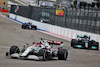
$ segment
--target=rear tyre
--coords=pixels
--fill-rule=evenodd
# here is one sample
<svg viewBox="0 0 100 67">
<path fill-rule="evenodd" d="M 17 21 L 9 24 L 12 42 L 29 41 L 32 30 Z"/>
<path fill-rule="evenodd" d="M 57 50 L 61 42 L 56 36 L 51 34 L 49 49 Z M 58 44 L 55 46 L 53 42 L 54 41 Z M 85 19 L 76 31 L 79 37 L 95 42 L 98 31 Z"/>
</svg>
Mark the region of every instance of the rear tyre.
<svg viewBox="0 0 100 67">
<path fill-rule="evenodd" d="M 71 47 L 75 47 L 73 46 L 77 44 L 77 40 L 76 39 L 72 39 L 71 42 Z"/>
<path fill-rule="evenodd" d="M 37 30 L 37 27 L 36 26 L 32 26 L 33 31 L 34 30 Z"/>
<path fill-rule="evenodd" d="M 59 49 L 58 52 L 58 59 L 61 60 L 66 60 L 68 55 L 68 53 L 67 49 Z"/>
<path fill-rule="evenodd" d="M 15 53 L 19 53 L 20 51 L 19 47 L 17 46 L 11 46 L 10 51 L 10 55 Z"/>
<path fill-rule="evenodd" d="M 47 59 L 47 53 L 45 49 L 40 49 L 38 54 L 39 56 L 43 56 L 43 61 L 46 61 Z"/>
<path fill-rule="evenodd" d="M 35 30 L 37 30 L 37 26 L 35 26 Z"/>
</svg>

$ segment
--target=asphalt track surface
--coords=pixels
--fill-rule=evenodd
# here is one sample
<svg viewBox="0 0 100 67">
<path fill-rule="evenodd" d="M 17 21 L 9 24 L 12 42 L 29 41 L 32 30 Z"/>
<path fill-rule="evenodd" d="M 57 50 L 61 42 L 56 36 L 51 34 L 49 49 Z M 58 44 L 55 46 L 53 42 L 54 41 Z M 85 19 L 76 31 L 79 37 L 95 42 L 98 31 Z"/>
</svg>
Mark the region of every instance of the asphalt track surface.
<svg viewBox="0 0 100 67">
<path fill-rule="evenodd" d="M 43 33 L 38 31 L 32 30 L 27 30 L 21 29 L 21 25 L 17 23 L 6 18 L 4 18 L 0 16 L 0 67 L 100 67 L 100 53 L 99 51 L 91 50 L 78 49 L 74 49 L 71 47 L 70 46 L 70 42 L 66 40 L 54 37 L 50 35 L 46 34 Z M 68 59 L 66 60 L 56 60 L 58 59 L 43 61 L 27 60 L 16 59 L 12 59 L 5 56 L 5 54 L 8 50 L 9 52 L 9 50 L 12 45 L 16 45 L 20 47 L 21 49 L 26 43 L 30 43 L 28 44 L 32 45 L 32 42 L 38 42 L 40 41 L 39 38 L 54 39 L 52 40 L 63 41 L 64 43 L 64 48 L 68 49 Z M 59 46 L 54 46 L 54 48 L 56 48 Z"/>
</svg>

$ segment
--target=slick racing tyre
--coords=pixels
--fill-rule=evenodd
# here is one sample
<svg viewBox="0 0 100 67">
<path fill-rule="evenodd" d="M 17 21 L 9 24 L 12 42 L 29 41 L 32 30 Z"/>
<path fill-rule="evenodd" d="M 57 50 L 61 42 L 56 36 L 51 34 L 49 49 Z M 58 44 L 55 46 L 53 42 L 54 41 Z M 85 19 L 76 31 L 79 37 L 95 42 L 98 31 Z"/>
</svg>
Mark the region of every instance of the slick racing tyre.
<svg viewBox="0 0 100 67">
<path fill-rule="evenodd" d="M 34 30 L 37 30 L 37 26 L 33 27 L 36 29 Z"/>
<path fill-rule="evenodd" d="M 33 31 L 34 30 L 37 30 L 37 27 L 36 26 L 32 26 Z"/>
<path fill-rule="evenodd" d="M 10 51 L 10 55 L 15 53 L 19 53 L 20 52 L 20 48 L 19 50 L 18 46 L 11 46 Z"/>
<path fill-rule="evenodd" d="M 71 42 L 71 47 L 75 47 L 73 46 L 77 44 L 77 40 L 76 39 L 72 39 Z"/>
<path fill-rule="evenodd" d="M 35 30 L 35 27 L 32 27 L 32 30 Z"/>
<path fill-rule="evenodd" d="M 40 49 L 38 54 L 39 56 L 43 56 L 43 61 L 46 61 L 47 59 L 47 53 L 45 49 Z"/>
<path fill-rule="evenodd" d="M 67 49 L 59 49 L 58 52 L 58 59 L 61 60 L 66 60 L 68 55 L 68 53 Z"/>
</svg>

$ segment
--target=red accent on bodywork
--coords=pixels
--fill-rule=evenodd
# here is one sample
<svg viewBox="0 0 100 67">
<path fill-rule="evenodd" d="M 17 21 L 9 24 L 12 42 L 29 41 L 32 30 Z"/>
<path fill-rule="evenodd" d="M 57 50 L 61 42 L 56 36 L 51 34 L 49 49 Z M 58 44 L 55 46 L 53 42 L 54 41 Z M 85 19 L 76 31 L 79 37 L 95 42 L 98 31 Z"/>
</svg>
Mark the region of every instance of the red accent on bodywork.
<svg viewBox="0 0 100 67">
<path fill-rule="evenodd" d="M 64 42 L 56 41 L 47 40 L 48 43 L 58 44 L 62 44 Z"/>
</svg>

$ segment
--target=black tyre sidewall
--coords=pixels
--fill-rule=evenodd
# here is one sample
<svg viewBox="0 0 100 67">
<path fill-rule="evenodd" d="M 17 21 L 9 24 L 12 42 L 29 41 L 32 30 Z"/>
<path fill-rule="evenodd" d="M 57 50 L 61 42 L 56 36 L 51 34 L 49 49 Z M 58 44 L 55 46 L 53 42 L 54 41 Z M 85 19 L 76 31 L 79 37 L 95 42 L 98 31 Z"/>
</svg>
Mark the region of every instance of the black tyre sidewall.
<svg viewBox="0 0 100 67">
<path fill-rule="evenodd" d="M 10 51 L 10 55 L 15 53 L 19 53 L 20 51 L 18 47 L 19 46 L 11 46 Z"/>
<path fill-rule="evenodd" d="M 47 60 L 46 55 L 46 49 L 40 49 L 38 54 L 39 56 L 43 56 L 43 61 L 46 61 Z"/>
<path fill-rule="evenodd" d="M 61 47 L 58 51 L 58 59 L 61 60 L 66 60 L 68 56 L 68 53 L 67 49 L 61 49 Z M 66 57 L 65 55 L 66 53 Z"/>
<path fill-rule="evenodd" d="M 77 44 L 77 40 L 76 39 L 72 39 L 71 42 L 71 47 L 73 47 Z"/>
</svg>

